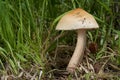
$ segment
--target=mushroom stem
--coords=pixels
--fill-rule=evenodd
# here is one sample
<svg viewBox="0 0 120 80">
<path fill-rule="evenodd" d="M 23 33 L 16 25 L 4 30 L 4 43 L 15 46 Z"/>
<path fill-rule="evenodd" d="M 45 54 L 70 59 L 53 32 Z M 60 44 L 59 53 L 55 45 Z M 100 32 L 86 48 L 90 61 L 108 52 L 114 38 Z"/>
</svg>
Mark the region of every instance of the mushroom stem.
<svg viewBox="0 0 120 80">
<path fill-rule="evenodd" d="M 77 34 L 78 38 L 77 36 L 77 42 L 75 50 L 69 63 L 67 67 L 67 71 L 71 73 L 73 73 L 74 72 L 76 67 L 77 67 L 78 63 L 80 63 L 83 57 L 86 43 L 86 32 L 83 28 L 82 30 L 78 30 L 77 32 L 78 36 Z"/>
</svg>

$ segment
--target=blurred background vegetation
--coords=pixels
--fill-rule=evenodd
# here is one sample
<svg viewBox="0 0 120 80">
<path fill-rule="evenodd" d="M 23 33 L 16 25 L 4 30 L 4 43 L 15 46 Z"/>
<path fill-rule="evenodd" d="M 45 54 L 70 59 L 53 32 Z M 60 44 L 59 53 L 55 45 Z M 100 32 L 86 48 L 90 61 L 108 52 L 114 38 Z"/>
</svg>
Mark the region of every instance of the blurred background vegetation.
<svg viewBox="0 0 120 80">
<path fill-rule="evenodd" d="M 42 77 L 42 78 L 46 77 L 46 73 L 47 75 L 47 79 L 49 78 L 53 78 L 52 71 L 53 70 L 58 68 L 55 61 L 57 60 L 61 61 L 55 57 L 57 56 L 59 57 L 57 53 L 59 53 L 63 54 L 64 58 L 62 59 L 64 59 L 71 56 L 75 46 L 76 42 L 76 35 L 74 31 L 69 32 L 67 31 L 56 31 L 55 28 L 57 23 L 63 14 L 64 13 L 70 10 L 77 8 L 82 8 L 94 16 L 98 23 L 100 27 L 100 28 L 94 31 L 88 31 L 87 38 L 87 47 L 92 46 L 88 44 L 90 43 L 88 42 L 93 43 L 98 46 L 96 50 L 90 53 L 94 53 L 96 54 L 91 54 L 89 57 L 93 58 L 96 62 L 100 60 L 105 56 L 109 56 L 111 64 L 113 62 L 115 66 L 120 69 L 120 15 L 120 1 L 118 0 L 0 0 L 0 77 L 12 75 L 16 78 L 23 78 L 23 74 L 25 75 L 29 74 L 30 79 L 32 75 L 36 75 L 35 79 Z M 66 52 L 70 54 L 64 54 L 66 50 L 62 50 L 58 48 L 58 47 L 63 45 L 68 46 L 69 49 L 71 45 L 73 50 Z M 66 66 L 62 66 L 62 70 L 66 68 Z M 24 76 L 25 80 L 29 78 L 25 76 Z"/>
</svg>

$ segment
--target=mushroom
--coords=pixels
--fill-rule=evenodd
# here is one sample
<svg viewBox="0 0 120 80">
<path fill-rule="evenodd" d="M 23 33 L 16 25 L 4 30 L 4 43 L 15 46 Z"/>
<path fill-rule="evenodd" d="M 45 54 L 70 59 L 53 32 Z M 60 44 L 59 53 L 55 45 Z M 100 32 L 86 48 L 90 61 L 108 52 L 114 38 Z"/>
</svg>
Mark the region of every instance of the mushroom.
<svg viewBox="0 0 120 80">
<path fill-rule="evenodd" d="M 70 60 L 68 65 L 66 69 L 67 69 L 68 72 L 73 73 L 78 65 L 78 63 L 79 63 L 81 62 L 83 57 L 86 44 L 86 30 L 91 29 L 99 28 L 99 27 L 96 21 L 93 16 L 84 10 L 80 8 L 78 8 L 73 10 L 72 10 L 67 13 L 61 18 L 56 27 L 56 30 L 76 30 L 77 32 L 77 43 L 73 54 L 71 59 Z"/>
</svg>

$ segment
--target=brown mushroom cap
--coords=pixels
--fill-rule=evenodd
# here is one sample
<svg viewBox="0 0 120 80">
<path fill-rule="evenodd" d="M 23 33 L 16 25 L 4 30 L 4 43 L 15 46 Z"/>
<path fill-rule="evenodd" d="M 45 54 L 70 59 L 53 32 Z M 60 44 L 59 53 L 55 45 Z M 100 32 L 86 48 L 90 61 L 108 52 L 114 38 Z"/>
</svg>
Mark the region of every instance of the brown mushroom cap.
<svg viewBox="0 0 120 80">
<path fill-rule="evenodd" d="M 57 25 L 56 30 L 70 30 L 85 29 L 90 29 L 99 28 L 99 27 L 96 21 L 93 16 L 84 10 L 80 8 L 78 8 L 73 10 L 72 10 L 64 15 L 60 20 Z"/>
</svg>

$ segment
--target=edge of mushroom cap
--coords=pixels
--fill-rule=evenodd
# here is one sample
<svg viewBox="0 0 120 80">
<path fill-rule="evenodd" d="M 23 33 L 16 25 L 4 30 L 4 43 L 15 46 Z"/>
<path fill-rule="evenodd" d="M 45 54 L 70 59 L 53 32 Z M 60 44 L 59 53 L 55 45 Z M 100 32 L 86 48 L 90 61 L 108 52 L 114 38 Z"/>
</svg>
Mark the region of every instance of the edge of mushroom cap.
<svg viewBox="0 0 120 80">
<path fill-rule="evenodd" d="M 78 8 L 73 10 L 72 10 L 67 13 L 61 18 L 56 27 L 56 30 L 70 30 L 85 29 L 92 29 L 99 28 L 99 27 L 96 21 L 93 16 L 84 10 L 80 8 Z"/>
</svg>

